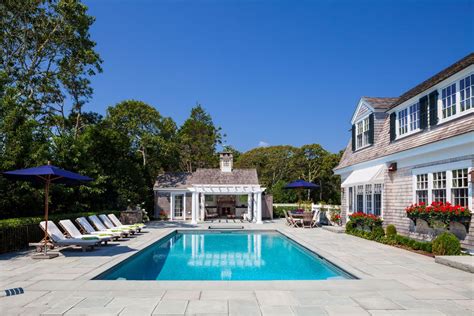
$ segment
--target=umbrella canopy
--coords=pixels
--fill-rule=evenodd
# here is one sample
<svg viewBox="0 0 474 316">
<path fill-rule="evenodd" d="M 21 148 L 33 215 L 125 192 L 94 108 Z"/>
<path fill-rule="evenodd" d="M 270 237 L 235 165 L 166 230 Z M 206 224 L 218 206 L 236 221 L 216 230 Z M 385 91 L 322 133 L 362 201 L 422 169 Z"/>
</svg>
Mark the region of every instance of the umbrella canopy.
<svg viewBox="0 0 474 316">
<path fill-rule="evenodd" d="M 48 244 L 48 220 L 49 198 L 49 188 L 51 183 L 56 183 L 68 185 L 77 185 L 86 182 L 92 181 L 93 179 L 79 174 L 61 169 L 52 165 L 48 161 L 48 165 L 5 172 L 3 174 L 7 179 L 13 180 L 26 181 L 36 183 L 41 183 L 45 185 L 45 199 L 44 203 L 45 215 L 45 227 L 44 248 L 44 257 L 48 257 L 47 252 Z"/>
<path fill-rule="evenodd" d="M 305 181 L 300 179 L 290 183 L 284 186 L 284 189 L 315 189 L 320 187 L 319 185 Z"/>
<path fill-rule="evenodd" d="M 36 183 L 45 183 L 49 179 L 50 183 L 57 183 L 69 185 L 76 185 L 80 184 L 84 182 L 92 181 L 93 179 L 76 173 L 61 169 L 52 165 L 47 164 L 42 166 L 30 168 L 11 171 L 4 172 L 3 175 L 7 178 L 12 180 L 16 180 L 25 181 Z"/>
</svg>

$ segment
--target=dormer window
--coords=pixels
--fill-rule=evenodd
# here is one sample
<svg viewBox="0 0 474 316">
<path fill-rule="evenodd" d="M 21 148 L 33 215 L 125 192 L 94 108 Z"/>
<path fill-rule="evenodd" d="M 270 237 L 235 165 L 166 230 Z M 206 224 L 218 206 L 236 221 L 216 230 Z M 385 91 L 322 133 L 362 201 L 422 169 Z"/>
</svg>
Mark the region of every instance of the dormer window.
<svg viewBox="0 0 474 316">
<path fill-rule="evenodd" d="M 356 125 L 356 135 L 357 143 L 356 141 L 357 146 L 356 149 L 362 148 L 370 144 L 369 129 L 369 117 L 366 117 L 358 122 Z"/>
<path fill-rule="evenodd" d="M 443 89 L 442 90 L 442 118 L 444 119 L 456 114 L 456 83 L 454 83 Z"/>
<path fill-rule="evenodd" d="M 411 105 L 397 112 L 397 136 L 401 136 L 410 134 L 420 129 L 420 103 L 418 102 Z"/>
<path fill-rule="evenodd" d="M 471 75 L 466 77 L 461 80 L 460 81 L 460 106 L 461 112 L 474 108 L 474 96 L 473 92 L 474 86 L 474 74 Z"/>
</svg>

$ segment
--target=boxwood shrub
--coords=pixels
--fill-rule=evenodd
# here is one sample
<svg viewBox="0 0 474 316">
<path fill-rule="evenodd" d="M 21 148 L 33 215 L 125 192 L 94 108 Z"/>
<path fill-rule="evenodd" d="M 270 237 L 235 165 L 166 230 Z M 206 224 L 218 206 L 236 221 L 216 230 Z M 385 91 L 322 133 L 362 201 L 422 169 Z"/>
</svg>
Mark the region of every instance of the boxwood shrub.
<svg viewBox="0 0 474 316">
<path fill-rule="evenodd" d="M 433 254 L 438 255 L 460 255 L 461 251 L 460 241 L 458 239 L 455 235 L 449 232 L 444 232 L 435 238 L 432 244 L 432 248 Z"/>
</svg>

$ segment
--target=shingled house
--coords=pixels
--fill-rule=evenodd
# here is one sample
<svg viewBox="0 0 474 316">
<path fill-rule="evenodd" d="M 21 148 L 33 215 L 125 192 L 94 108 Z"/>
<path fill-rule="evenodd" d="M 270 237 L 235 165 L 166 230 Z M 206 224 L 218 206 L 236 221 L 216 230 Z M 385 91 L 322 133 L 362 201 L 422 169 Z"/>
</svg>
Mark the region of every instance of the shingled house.
<svg viewBox="0 0 474 316">
<path fill-rule="evenodd" d="M 263 194 L 266 189 L 260 186 L 256 169 L 233 169 L 233 157 L 231 153 L 224 152 L 220 154 L 220 168 L 212 169 L 198 169 L 192 173 L 166 173 L 158 176 L 154 185 L 155 199 L 155 217 L 163 213 L 171 220 L 191 220 L 191 224 L 210 219 L 242 219 L 262 224 L 262 218 L 272 218 L 272 198 Z"/>
<path fill-rule="evenodd" d="M 351 121 L 352 127 L 352 137 L 334 173 L 341 175 L 342 191 L 342 217 L 346 222 L 350 213 L 360 211 L 381 216 L 386 224 L 394 224 L 399 232 L 409 235 L 413 228 L 413 223 L 406 217 L 405 208 L 415 202 L 449 201 L 454 204 L 461 205 L 473 210 L 474 120 L 474 52 L 396 98 L 381 98 L 361 97 Z M 474 228 L 472 220 L 469 232 L 463 243 L 474 246 Z"/>
</svg>

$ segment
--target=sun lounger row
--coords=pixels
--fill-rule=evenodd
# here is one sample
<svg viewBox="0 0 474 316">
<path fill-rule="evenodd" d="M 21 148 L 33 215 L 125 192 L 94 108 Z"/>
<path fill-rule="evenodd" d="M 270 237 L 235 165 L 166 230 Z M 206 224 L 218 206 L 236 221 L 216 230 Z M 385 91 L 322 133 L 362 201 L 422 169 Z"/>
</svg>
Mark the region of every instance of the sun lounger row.
<svg viewBox="0 0 474 316">
<path fill-rule="evenodd" d="M 106 245 L 110 241 L 129 236 L 141 231 L 145 226 L 144 224 L 123 225 L 115 214 L 102 214 L 98 216 L 94 215 L 88 217 L 89 221 L 84 217 L 77 218 L 76 222 L 80 229 L 70 220 L 60 220 L 59 224 L 63 229 L 65 233 L 63 233 L 54 222 L 48 220 L 47 233 L 49 237 L 49 242 L 54 246 L 80 246 L 84 252 L 88 249 L 102 244 Z M 46 229 L 46 222 L 42 221 L 39 225 L 44 232 Z M 36 249 L 40 251 L 41 247 Z"/>
</svg>

